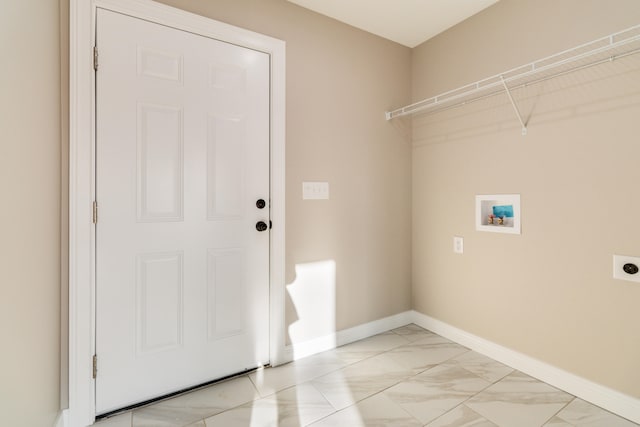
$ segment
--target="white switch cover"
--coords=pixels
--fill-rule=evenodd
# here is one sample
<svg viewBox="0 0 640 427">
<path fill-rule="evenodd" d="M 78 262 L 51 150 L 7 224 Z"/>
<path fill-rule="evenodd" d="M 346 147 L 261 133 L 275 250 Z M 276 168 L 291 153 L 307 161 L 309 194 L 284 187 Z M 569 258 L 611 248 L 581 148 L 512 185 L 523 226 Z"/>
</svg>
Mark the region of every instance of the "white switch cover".
<svg viewBox="0 0 640 427">
<path fill-rule="evenodd" d="M 626 273 L 624 269 L 625 264 L 633 264 L 640 268 L 640 257 L 636 257 L 617 255 L 613 255 L 613 278 L 618 279 L 636 282 L 640 282 L 640 272 L 633 274 Z"/>
<path fill-rule="evenodd" d="M 461 254 L 463 254 L 464 250 L 464 242 L 463 237 L 455 236 L 453 238 L 453 249 L 454 253 Z"/>
<path fill-rule="evenodd" d="M 329 182 L 302 182 L 303 195 L 303 199 L 308 200 L 312 200 L 329 199 Z"/>
</svg>

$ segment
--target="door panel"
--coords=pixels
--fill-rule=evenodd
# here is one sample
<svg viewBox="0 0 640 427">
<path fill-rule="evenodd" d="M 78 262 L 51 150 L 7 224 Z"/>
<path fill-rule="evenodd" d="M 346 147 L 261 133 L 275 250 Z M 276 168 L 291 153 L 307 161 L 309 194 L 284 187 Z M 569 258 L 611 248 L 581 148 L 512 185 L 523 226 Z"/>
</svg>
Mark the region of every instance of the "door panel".
<svg viewBox="0 0 640 427">
<path fill-rule="evenodd" d="M 208 219 L 213 220 L 238 218 L 243 216 L 244 182 L 243 160 L 245 156 L 244 144 L 245 140 L 245 121 L 241 118 L 210 116 L 208 124 L 207 147 L 207 183 Z M 225 188 L 229 191 L 220 191 Z"/>
<path fill-rule="evenodd" d="M 98 374 L 96 380 L 96 413 L 100 414 L 264 364 L 268 362 L 269 232 L 256 232 L 255 223 L 269 220 L 269 209 L 256 209 L 256 199 L 269 199 L 269 55 L 105 10 L 98 10 L 97 22 L 100 66 L 96 76 L 97 121 L 96 172 L 96 197 L 100 211 L 96 231 L 96 350 L 98 357 Z"/>
<path fill-rule="evenodd" d="M 243 333 L 245 326 L 244 322 L 245 314 L 242 307 L 237 307 L 234 301 L 242 300 L 246 298 L 245 290 L 243 284 L 242 272 L 247 268 L 244 261 L 244 251 L 240 249 L 208 250 L 208 275 L 207 288 L 208 339 L 214 341 L 218 339 Z"/>
<path fill-rule="evenodd" d="M 137 257 L 137 280 L 136 284 L 137 296 L 136 300 L 137 326 L 137 333 L 136 340 L 139 354 L 176 349 L 182 344 L 183 329 L 182 325 L 183 315 L 183 252 L 178 252 L 159 254 L 145 254 Z"/>
<path fill-rule="evenodd" d="M 177 107 L 141 104 L 138 106 L 137 127 L 139 134 L 137 140 L 137 180 L 138 222 L 183 221 L 183 113 L 182 108 Z"/>
</svg>

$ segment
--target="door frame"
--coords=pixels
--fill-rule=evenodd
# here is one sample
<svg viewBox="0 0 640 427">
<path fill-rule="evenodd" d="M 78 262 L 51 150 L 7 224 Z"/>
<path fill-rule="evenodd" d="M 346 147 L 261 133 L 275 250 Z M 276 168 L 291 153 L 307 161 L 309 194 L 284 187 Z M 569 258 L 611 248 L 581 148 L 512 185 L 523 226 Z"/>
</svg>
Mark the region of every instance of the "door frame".
<svg viewBox="0 0 640 427">
<path fill-rule="evenodd" d="M 69 405 L 65 418 L 70 427 L 91 425 L 95 419 L 95 381 L 92 377 L 95 348 L 95 226 L 92 221 L 92 205 L 95 198 L 95 75 L 93 67 L 93 48 L 96 36 L 96 14 L 98 7 L 267 53 L 270 57 L 270 176 L 271 218 L 274 225 L 270 232 L 269 316 L 270 320 L 269 355 L 271 365 L 286 363 L 284 306 L 285 276 L 285 41 L 250 31 L 148 0 L 70 0 L 69 103 L 69 331 L 69 401 Z"/>
</svg>

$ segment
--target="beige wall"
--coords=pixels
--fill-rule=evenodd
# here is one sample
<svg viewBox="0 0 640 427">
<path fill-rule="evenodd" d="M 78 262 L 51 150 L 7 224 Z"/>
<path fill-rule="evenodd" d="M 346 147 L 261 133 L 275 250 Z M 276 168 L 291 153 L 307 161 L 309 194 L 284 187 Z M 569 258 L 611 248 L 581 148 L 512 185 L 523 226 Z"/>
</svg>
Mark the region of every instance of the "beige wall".
<svg viewBox="0 0 640 427">
<path fill-rule="evenodd" d="M 410 50 L 310 12 L 282 0 L 166 1 L 180 7 L 238 26 L 287 40 L 287 284 L 295 280 L 295 264 L 331 259 L 337 263 L 335 328 L 343 329 L 410 309 L 410 146 L 406 131 L 384 121 L 384 110 L 410 101 Z M 0 18 L 0 41 L 6 66 L 1 67 L 0 161 L 3 229 L 0 277 L 0 326 L 5 347 L 0 354 L 0 424 L 16 426 L 52 426 L 61 405 L 66 403 L 66 351 L 60 346 L 60 329 L 66 330 L 66 282 L 66 270 L 66 243 L 67 128 L 67 0 L 3 2 Z M 331 183 L 331 201 L 301 202 L 302 180 L 325 180 Z M 289 307 L 288 323 L 295 321 L 294 307 Z"/>
<path fill-rule="evenodd" d="M 0 424 L 8 426 L 52 426 L 59 409 L 60 341 L 60 147 L 60 65 L 58 0 L 3 1 L 0 7 L 0 50 L 3 64 L 0 68 L 0 196 L 2 233 L 0 237 L 0 323 L 2 346 L 0 353 Z"/>
<path fill-rule="evenodd" d="M 416 310 L 482 337 L 635 397 L 640 397 L 640 327 L 640 285 L 612 279 L 612 254 L 640 255 L 640 201 L 637 187 L 640 177 L 637 121 L 640 116 L 640 58 L 633 57 L 529 87 L 514 94 L 524 115 L 530 117 L 529 134 L 522 138 L 517 120 L 506 97 L 499 97 L 438 114 L 413 118 L 413 305 Z M 595 1 L 573 0 L 505 0 L 413 50 L 413 99 L 419 100 L 637 24 L 640 13 L 640 2 L 635 0 Z M 476 194 L 521 193 L 523 234 L 518 236 L 474 231 L 474 198 Z M 452 236 L 465 236 L 465 254 L 456 256 L 452 251 Z"/>
<path fill-rule="evenodd" d="M 345 25 L 282 0 L 225 0 L 207 1 L 161 0 L 167 4 L 286 41 L 287 105 L 286 150 L 287 284 L 312 285 L 296 281 L 295 266 L 312 262 L 330 260 L 336 261 L 335 287 L 335 329 L 341 330 L 410 309 L 410 182 L 411 148 L 403 130 L 384 120 L 384 111 L 393 106 L 402 105 L 410 100 L 410 53 L 409 49 Z M 330 185 L 330 201 L 303 201 L 301 197 L 302 181 L 328 181 Z M 310 323 L 316 331 L 326 331 L 320 319 L 307 319 L 310 314 L 288 302 L 287 326 L 299 318 Z M 303 334 L 302 339 L 315 338 L 314 333 Z"/>
</svg>

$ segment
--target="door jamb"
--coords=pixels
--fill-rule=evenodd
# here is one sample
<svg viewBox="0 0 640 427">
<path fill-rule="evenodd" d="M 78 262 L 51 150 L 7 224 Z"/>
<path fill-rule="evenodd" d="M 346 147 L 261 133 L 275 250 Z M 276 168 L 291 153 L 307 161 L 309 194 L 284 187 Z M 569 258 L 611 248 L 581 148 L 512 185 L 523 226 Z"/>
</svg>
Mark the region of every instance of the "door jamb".
<svg viewBox="0 0 640 427">
<path fill-rule="evenodd" d="M 285 42 L 271 37 L 250 31 L 148 0 L 70 0 L 69 105 L 69 304 L 69 407 L 65 414 L 69 426 L 78 427 L 92 424 L 95 419 L 95 381 L 92 377 L 92 361 L 95 348 L 95 226 L 92 222 L 92 204 L 95 199 L 95 76 L 93 68 L 93 48 L 95 44 L 96 8 L 107 9 L 260 51 L 270 55 L 271 78 L 270 121 L 270 170 L 271 218 L 274 225 L 270 234 L 270 299 L 269 306 L 270 328 L 269 347 L 270 363 L 275 366 L 287 361 L 285 350 L 284 294 L 285 276 Z"/>
</svg>

